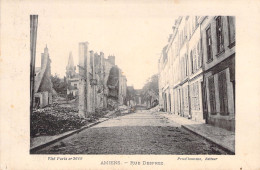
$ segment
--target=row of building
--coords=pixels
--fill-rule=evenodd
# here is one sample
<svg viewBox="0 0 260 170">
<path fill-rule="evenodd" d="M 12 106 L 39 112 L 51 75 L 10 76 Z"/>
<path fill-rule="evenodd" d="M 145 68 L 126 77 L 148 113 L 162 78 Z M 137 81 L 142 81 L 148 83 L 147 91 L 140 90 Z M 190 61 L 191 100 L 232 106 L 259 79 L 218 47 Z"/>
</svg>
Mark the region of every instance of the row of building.
<svg viewBox="0 0 260 170">
<path fill-rule="evenodd" d="M 163 48 L 161 56 L 159 60 L 159 102 L 160 108 L 167 112 L 189 118 L 199 122 L 203 122 L 232 131 L 235 131 L 235 17 L 229 16 L 187 16 L 185 17 L 179 17 L 175 21 L 172 34 L 170 34 L 167 45 Z"/>
<path fill-rule="evenodd" d="M 118 105 L 122 105 L 126 103 L 127 80 L 125 76 L 122 74 L 122 70 L 115 64 L 115 56 L 110 56 L 106 59 L 103 52 L 100 52 L 100 54 L 88 50 L 88 42 L 79 43 L 79 63 L 78 68 L 79 72 L 76 74 L 76 67 L 74 64 L 72 54 L 70 54 L 68 64 L 66 68 L 66 78 L 68 85 L 68 89 L 67 94 L 78 95 L 79 99 L 79 115 L 85 116 L 89 113 L 95 112 L 96 109 L 115 109 Z"/>
</svg>

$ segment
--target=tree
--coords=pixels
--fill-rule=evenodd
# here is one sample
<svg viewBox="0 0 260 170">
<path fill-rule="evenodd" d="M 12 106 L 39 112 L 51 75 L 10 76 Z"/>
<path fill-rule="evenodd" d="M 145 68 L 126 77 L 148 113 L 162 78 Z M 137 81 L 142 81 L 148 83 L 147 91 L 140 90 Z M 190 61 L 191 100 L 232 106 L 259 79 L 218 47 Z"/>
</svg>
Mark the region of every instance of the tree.
<svg viewBox="0 0 260 170">
<path fill-rule="evenodd" d="M 131 86 L 129 87 L 127 87 L 126 100 L 127 101 L 134 100 L 134 99 L 136 95 L 136 93 L 133 87 Z"/>
<path fill-rule="evenodd" d="M 147 80 L 141 92 L 142 100 L 145 101 L 149 102 L 149 105 L 152 106 L 155 99 L 156 101 L 159 95 L 158 78 L 158 74 L 154 74 L 154 75 L 147 79 Z"/>
<path fill-rule="evenodd" d="M 147 90 L 151 90 L 153 91 L 157 94 L 159 93 L 158 82 L 158 74 L 155 74 L 149 78 L 148 79 L 145 84 L 143 88 L 142 87 L 142 91 L 143 93 L 149 91 Z"/>
<path fill-rule="evenodd" d="M 57 74 L 56 73 L 53 77 L 51 74 L 51 79 L 53 86 L 54 90 L 58 93 L 66 95 L 67 91 L 67 84 L 65 80 L 61 81 L 63 80 L 59 78 Z"/>
</svg>

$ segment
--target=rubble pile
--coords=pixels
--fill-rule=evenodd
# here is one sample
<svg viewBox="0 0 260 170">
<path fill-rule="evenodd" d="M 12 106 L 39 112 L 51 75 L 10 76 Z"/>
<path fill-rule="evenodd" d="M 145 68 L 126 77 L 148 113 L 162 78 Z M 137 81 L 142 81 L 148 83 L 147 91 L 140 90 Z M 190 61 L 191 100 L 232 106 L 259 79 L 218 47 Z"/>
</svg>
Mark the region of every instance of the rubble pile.
<svg viewBox="0 0 260 170">
<path fill-rule="evenodd" d="M 91 120 L 82 118 L 77 115 L 78 111 L 77 109 L 73 108 L 66 108 L 60 107 L 56 105 L 57 106 L 53 106 L 41 109 L 34 110 L 32 114 L 31 115 L 31 137 L 44 136 L 44 135 L 48 136 L 60 134 L 71 130 L 77 129 L 87 124 Z"/>
<path fill-rule="evenodd" d="M 148 110 L 151 110 L 149 111 L 155 112 L 159 111 L 159 105 L 158 105 L 154 107 Z"/>
<path fill-rule="evenodd" d="M 111 115 L 116 116 L 122 116 L 135 112 L 134 108 L 131 108 L 125 105 L 121 105 L 116 109 L 115 109 L 114 113 Z"/>
<path fill-rule="evenodd" d="M 96 108 L 94 113 L 91 113 L 87 115 L 87 120 L 88 118 L 89 122 L 92 122 L 102 117 L 106 117 L 104 116 L 107 115 L 109 111 L 108 110 L 100 109 Z"/>
<path fill-rule="evenodd" d="M 118 101 L 114 99 L 110 98 L 109 97 L 107 101 L 108 103 L 108 108 L 109 110 L 113 110 L 118 109 Z"/>
</svg>

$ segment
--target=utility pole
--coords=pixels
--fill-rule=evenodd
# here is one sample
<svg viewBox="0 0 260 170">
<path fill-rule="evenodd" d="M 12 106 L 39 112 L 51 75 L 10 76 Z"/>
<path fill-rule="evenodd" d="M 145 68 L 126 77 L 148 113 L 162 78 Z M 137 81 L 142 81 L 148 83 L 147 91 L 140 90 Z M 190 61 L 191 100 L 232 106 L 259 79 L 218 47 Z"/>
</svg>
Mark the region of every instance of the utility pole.
<svg viewBox="0 0 260 170">
<path fill-rule="evenodd" d="M 30 53 L 31 57 L 30 64 L 30 111 L 32 112 L 33 107 L 34 93 L 34 85 L 35 67 L 35 63 L 36 45 L 37 35 L 38 19 L 38 15 L 30 15 Z"/>
</svg>

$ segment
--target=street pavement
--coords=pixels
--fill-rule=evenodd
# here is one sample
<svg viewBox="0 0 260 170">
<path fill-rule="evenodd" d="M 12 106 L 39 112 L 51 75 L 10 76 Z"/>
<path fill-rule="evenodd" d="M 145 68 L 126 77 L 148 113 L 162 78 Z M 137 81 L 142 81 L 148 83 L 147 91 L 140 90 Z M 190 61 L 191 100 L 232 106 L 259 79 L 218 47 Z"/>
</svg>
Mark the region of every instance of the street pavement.
<svg viewBox="0 0 260 170">
<path fill-rule="evenodd" d="M 168 118 L 162 116 L 158 113 L 145 110 L 139 110 L 134 113 L 114 118 L 82 131 L 36 152 L 36 154 L 167 154 L 180 155 L 184 154 L 186 155 L 209 154 L 227 154 L 226 152 L 212 143 L 207 142 L 206 140 L 182 128 L 181 125 Z"/>
</svg>

